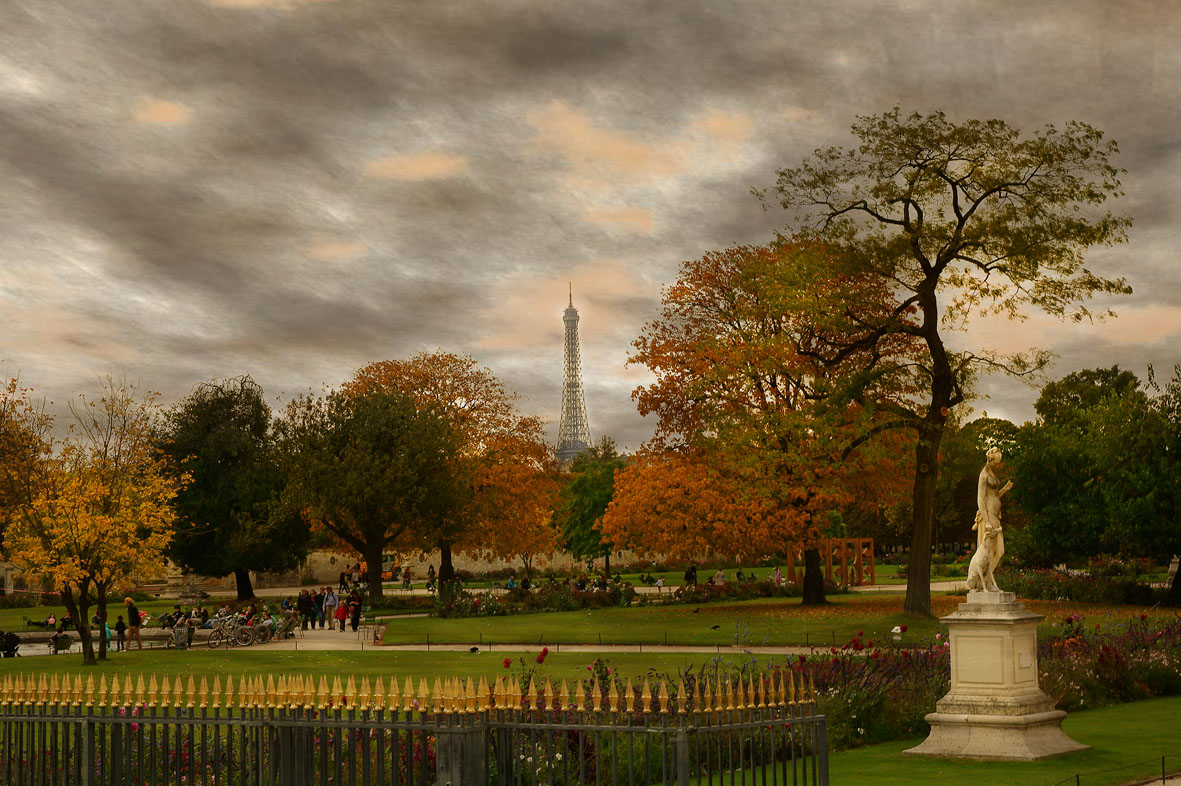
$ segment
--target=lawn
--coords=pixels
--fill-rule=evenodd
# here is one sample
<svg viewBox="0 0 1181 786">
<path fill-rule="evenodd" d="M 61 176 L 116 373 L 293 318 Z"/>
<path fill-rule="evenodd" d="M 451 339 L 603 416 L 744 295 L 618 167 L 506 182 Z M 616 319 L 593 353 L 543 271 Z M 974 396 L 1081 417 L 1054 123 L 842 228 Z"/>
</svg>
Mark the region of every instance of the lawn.
<svg viewBox="0 0 1181 786">
<path fill-rule="evenodd" d="M 851 593 L 831 596 L 829 605 L 804 607 L 798 599 L 768 599 L 712 604 L 617 608 L 462 619 L 406 618 L 390 620 L 384 642 L 391 643 L 447 643 L 544 643 L 665 644 L 729 647 L 736 644 L 748 646 L 794 646 L 842 644 L 860 632 L 869 640 L 883 640 L 895 626 L 907 625 L 904 642 L 925 642 L 944 629 L 937 619 L 916 619 L 903 613 L 903 596 Z M 1047 601 L 1026 601 L 1027 607 L 1048 617 L 1041 630 L 1044 636 L 1059 619 L 1076 612 L 1092 623 L 1122 624 L 1143 611 L 1138 607 Z M 937 617 L 949 614 L 965 599 L 961 596 L 933 594 L 932 607 Z M 1168 615 L 1162 610 L 1144 610 L 1152 616 Z"/>
<path fill-rule="evenodd" d="M 476 677 L 521 676 L 521 658 L 529 666 L 536 666 L 536 652 L 524 653 L 482 652 L 475 654 L 463 652 L 403 652 L 368 648 L 363 651 L 297 651 L 256 648 L 225 651 L 197 648 L 191 651 L 151 650 L 112 653 L 108 661 L 96 667 L 83 667 L 79 655 L 48 656 L 0 660 L 0 680 L 8 673 L 100 676 L 152 674 L 187 677 L 233 676 L 235 682 L 243 676 L 266 675 L 323 675 L 331 679 L 335 675 L 389 679 L 397 676 L 400 685 L 408 675 L 416 681 L 423 676 L 433 683 L 434 677 L 469 676 Z M 701 665 L 714 658 L 699 654 L 669 653 L 622 653 L 609 656 L 610 666 L 626 676 L 641 676 L 650 670 L 675 675 L 680 669 Z M 565 653 L 551 652 L 536 673 L 553 680 L 582 678 L 588 674 L 587 666 L 597 655 L 589 653 Z M 739 653 L 720 656 L 725 660 L 742 661 L 746 657 Z M 502 663 L 509 657 L 511 666 L 507 671 Z"/>
<path fill-rule="evenodd" d="M 1181 747 L 1176 728 L 1181 716 L 1181 697 L 1170 697 L 1072 713 L 1064 721 L 1063 728 L 1070 737 L 1092 748 L 1040 762 L 984 762 L 964 760 L 940 760 L 901 756 L 901 751 L 919 744 L 920 739 L 887 743 L 832 754 L 830 758 L 830 779 L 833 784 L 871 783 L 875 786 L 911 786 L 917 783 L 942 784 L 987 784 L 991 786 L 1049 786 L 1082 773 L 1080 783 L 1086 786 L 1106 786 L 1128 783 L 1160 774 L 1160 757 L 1167 754 L 1175 767 Z M 1086 775 L 1155 759 L 1153 763 L 1134 769 L 1123 769 L 1103 775 Z"/>
</svg>

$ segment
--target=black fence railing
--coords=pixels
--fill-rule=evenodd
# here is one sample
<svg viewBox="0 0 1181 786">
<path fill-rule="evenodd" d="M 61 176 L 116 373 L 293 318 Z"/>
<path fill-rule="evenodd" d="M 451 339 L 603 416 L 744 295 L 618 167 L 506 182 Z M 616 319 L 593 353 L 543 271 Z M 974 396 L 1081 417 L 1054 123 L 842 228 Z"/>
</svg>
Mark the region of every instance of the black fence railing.
<svg viewBox="0 0 1181 786">
<path fill-rule="evenodd" d="M 765 679 L 680 685 L 671 696 L 666 685 L 604 689 L 580 685 L 577 697 L 548 684 L 525 687 L 504 679 L 493 686 L 457 681 L 413 690 L 408 680 L 403 694 L 349 681 L 348 689 L 302 679 L 243 682 L 237 696 L 193 685 L 155 692 L 155 683 L 108 687 L 51 682 L 6 678 L 0 690 L 0 784 L 90 786 L 117 784 L 196 786 L 371 786 L 515 786 L 747 784 L 828 785 L 826 727 L 802 681 Z"/>
</svg>

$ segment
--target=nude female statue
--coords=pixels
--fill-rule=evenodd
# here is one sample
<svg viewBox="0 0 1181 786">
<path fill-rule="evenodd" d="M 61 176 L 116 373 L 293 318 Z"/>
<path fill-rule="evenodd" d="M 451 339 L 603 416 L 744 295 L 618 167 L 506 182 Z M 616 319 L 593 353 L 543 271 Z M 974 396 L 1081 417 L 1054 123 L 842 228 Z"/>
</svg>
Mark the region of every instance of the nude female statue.
<svg viewBox="0 0 1181 786">
<path fill-rule="evenodd" d="M 1013 486 L 1011 480 L 1002 487 L 996 472 L 1003 457 L 1001 451 L 994 446 L 986 452 L 986 464 L 979 476 L 978 489 L 978 510 L 973 528 L 978 533 L 978 548 L 969 565 L 968 587 L 972 590 L 991 592 L 1001 592 L 994 579 L 994 571 L 1004 553 L 1003 529 L 1001 522 L 1001 499 Z"/>
</svg>

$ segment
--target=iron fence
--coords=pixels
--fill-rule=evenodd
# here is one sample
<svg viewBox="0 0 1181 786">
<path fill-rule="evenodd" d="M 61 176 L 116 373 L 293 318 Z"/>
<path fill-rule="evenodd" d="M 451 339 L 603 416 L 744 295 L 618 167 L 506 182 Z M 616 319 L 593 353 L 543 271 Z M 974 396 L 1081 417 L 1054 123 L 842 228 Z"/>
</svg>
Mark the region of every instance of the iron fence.
<svg viewBox="0 0 1181 786">
<path fill-rule="evenodd" d="M 368 680 L 314 684 L 310 678 L 242 680 L 237 696 L 216 677 L 212 688 L 165 680 L 159 690 L 155 680 L 97 685 L 6 677 L 0 690 L 0 782 L 8 784 L 88 786 L 102 784 L 301 786 L 445 786 L 573 786 L 577 784 L 782 784 L 827 786 L 827 728 L 802 680 L 761 677 L 675 685 L 578 685 L 574 697 L 566 687 L 539 681 L 523 686 L 513 680 L 436 682 L 433 692 L 425 684 L 370 688 Z"/>
</svg>

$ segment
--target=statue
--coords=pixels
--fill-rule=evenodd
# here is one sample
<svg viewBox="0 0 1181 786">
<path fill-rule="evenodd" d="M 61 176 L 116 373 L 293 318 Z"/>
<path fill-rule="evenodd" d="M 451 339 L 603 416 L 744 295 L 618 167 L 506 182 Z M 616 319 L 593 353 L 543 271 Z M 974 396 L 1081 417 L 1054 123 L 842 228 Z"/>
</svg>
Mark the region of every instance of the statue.
<svg viewBox="0 0 1181 786">
<path fill-rule="evenodd" d="M 995 445 L 986 452 L 986 464 L 979 476 L 978 491 L 978 510 L 973 528 L 978 534 L 978 547 L 970 563 L 967 583 L 969 590 L 987 592 L 1001 592 L 995 581 L 994 572 L 1004 552 L 1004 542 L 1001 521 L 1001 498 L 1013 487 L 1011 481 L 1001 487 L 996 471 L 1002 461 L 1002 453 Z"/>
</svg>

